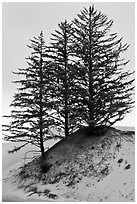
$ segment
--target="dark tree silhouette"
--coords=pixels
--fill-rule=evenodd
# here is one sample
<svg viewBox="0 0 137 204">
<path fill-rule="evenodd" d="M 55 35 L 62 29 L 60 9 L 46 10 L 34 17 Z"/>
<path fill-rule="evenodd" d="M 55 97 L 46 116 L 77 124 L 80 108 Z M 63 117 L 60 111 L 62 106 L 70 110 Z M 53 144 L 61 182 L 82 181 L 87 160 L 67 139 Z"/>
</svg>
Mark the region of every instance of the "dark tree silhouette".
<svg viewBox="0 0 137 204">
<path fill-rule="evenodd" d="M 52 58 L 53 62 L 53 76 L 54 80 L 53 93 L 54 97 L 56 100 L 56 106 L 55 108 L 58 120 L 59 120 L 61 124 L 58 126 L 63 128 L 65 133 L 65 137 L 68 137 L 69 135 L 73 130 L 76 126 L 77 124 L 76 119 L 77 121 L 76 111 L 74 111 L 76 97 L 74 91 L 75 93 L 75 77 L 73 73 L 73 69 L 75 65 L 74 59 L 73 58 L 72 43 L 72 34 L 73 30 L 70 24 L 66 21 L 59 23 L 59 32 L 57 29 L 54 34 L 52 34 L 51 42 L 51 46 L 49 46 L 49 57 Z"/>
<path fill-rule="evenodd" d="M 133 72 L 127 71 L 126 66 L 128 63 L 122 55 L 130 46 L 126 44 L 122 45 L 122 38 L 117 40 L 117 33 L 109 33 L 113 24 L 113 20 L 108 20 L 107 16 L 95 10 L 93 6 L 88 9 L 84 8 L 77 16 L 70 25 L 66 20 L 59 24 L 59 31 L 56 30 L 51 41 L 51 45 L 46 48 L 42 32 L 39 37 L 31 41 L 30 49 L 32 49 L 31 56 L 27 58 L 28 68 L 19 68 L 17 72 L 13 72 L 18 76 L 23 76 L 23 80 L 13 82 L 19 84 L 18 92 L 14 95 L 14 99 L 10 106 L 14 108 L 9 116 L 4 116 L 12 119 L 10 125 L 4 125 L 4 130 L 11 133 L 5 137 L 6 140 L 14 142 L 23 142 L 23 145 L 14 148 L 12 152 L 16 151 L 30 143 L 40 148 L 42 157 L 44 157 L 44 141 L 56 137 L 51 131 L 55 129 L 62 134 L 63 129 L 66 138 L 81 124 L 87 124 L 92 127 L 100 125 L 106 125 L 111 126 L 117 121 L 122 120 L 127 113 L 131 111 L 134 104 L 133 97 L 134 85 Z M 58 137 L 61 135 L 55 135 Z"/>
<path fill-rule="evenodd" d="M 13 109 L 10 116 L 4 116 L 11 118 L 11 123 L 8 125 L 4 125 L 4 130 L 9 132 L 11 134 L 7 136 L 6 135 L 5 139 L 12 142 L 23 142 L 23 145 L 14 148 L 12 152 L 16 151 L 28 144 L 32 144 L 40 148 L 41 154 L 44 158 L 44 142 L 48 137 L 49 133 L 50 135 L 49 129 L 53 124 L 53 120 L 50 116 L 49 112 L 52 108 L 52 101 L 50 98 L 50 86 L 51 82 L 50 75 L 50 62 L 46 61 L 45 58 L 46 48 L 42 32 L 41 31 L 40 36 L 36 37 L 31 41 L 31 46 L 27 46 L 32 50 L 31 55 L 27 60 L 28 66 L 27 68 L 19 68 L 17 72 L 12 72 L 15 74 L 24 78 L 18 81 L 13 82 L 19 84 L 19 88 L 17 89 L 18 93 L 15 93 L 13 103 L 12 101 L 11 106 Z"/>
<path fill-rule="evenodd" d="M 125 66 L 129 63 L 122 57 L 122 53 L 128 49 L 129 45 L 126 44 L 122 45 L 122 38 L 117 40 L 117 33 L 110 33 L 111 28 L 113 24 L 113 20 L 108 20 L 108 17 L 100 12 L 96 11 L 93 6 L 88 9 L 84 8 L 78 16 L 73 21 L 73 28 L 75 32 L 73 32 L 73 50 L 75 51 L 77 58 L 77 66 L 79 66 L 76 77 L 78 86 L 77 87 L 77 94 L 80 96 L 78 104 L 79 114 L 83 120 L 83 121 L 92 126 L 101 125 L 113 125 L 117 121 L 122 120 L 126 114 L 131 111 L 134 102 L 132 97 L 134 88 L 133 83 L 134 82 L 133 75 L 130 71 L 126 71 Z"/>
</svg>

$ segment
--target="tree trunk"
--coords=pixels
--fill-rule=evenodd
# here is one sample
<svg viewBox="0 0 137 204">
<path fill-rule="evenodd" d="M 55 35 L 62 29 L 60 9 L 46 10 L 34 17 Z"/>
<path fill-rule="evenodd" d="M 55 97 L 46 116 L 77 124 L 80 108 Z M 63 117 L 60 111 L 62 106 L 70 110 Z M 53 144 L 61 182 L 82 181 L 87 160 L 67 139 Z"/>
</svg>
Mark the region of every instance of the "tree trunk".
<svg viewBox="0 0 137 204">
<path fill-rule="evenodd" d="M 68 122 L 68 110 L 66 108 L 65 113 L 65 137 L 68 137 L 69 135 Z"/>
<path fill-rule="evenodd" d="M 42 60 L 42 51 L 41 49 L 40 60 L 40 120 L 39 124 L 40 130 L 40 143 L 41 155 L 43 159 L 44 157 L 44 149 L 43 134 L 43 80 L 42 65 L 43 61 Z"/>
<path fill-rule="evenodd" d="M 94 94 L 93 91 L 93 76 L 92 71 L 93 73 L 92 68 L 93 70 L 92 63 L 92 32 L 91 28 L 92 30 L 91 19 L 91 9 L 89 9 L 89 48 L 88 46 L 89 52 L 89 57 L 88 55 L 89 60 L 88 58 L 89 70 L 88 74 L 89 76 L 89 103 L 88 107 L 89 111 L 89 120 L 90 120 L 89 122 L 91 126 L 94 126 L 94 109 L 93 94 Z"/>
<path fill-rule="evenodd" d="M 69 114 L 68 109 L 68 85 L 67 70 L 67 47 L 66 49 L 67 45 L 67 40 L 66 31 L 65 29 L 64 37 L 65 41 L 64 48 L 64 55 L 65 69 L 64 83 L 65 91 L 64 95 L 65 101 L 65 137 L 68 137 L 69 135 L 69 123 L 68 118 Z"/>
<path fill-rule="evenodd" d="M 44 150 L 43 139 L 43 135 L 42 128 L 40 128 L 40 143 L 41 155 L 43 159 L 44 157 Z"/>
</svg>

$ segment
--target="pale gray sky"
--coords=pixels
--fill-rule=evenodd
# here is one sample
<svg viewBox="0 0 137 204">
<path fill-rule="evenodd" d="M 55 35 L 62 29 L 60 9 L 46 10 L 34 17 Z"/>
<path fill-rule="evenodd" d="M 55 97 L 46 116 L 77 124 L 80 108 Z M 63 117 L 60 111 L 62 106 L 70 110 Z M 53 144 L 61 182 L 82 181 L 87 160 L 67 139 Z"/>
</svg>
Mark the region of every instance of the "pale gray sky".
<svg viewBox="0 0 137 204">
<path fill-rule="evenodd" d="M 73 20 L 83 7 L 87 7 L 93 4 L 88 2 L 60 2 L 62 3 L 56 2 L 29 3 L 25 2 L 21 3 L 5 2 L 2 6 L 2 46 L 2 86 L 2 109 L 3 115 L 10 114 L 9 106 L 13 99 L 13 95 L 16 91 L 16 85 L 11 83 L 15 78 L 11 71 L 16 71 L 19 66 L 25 68 L 27 64 L 25 58 L 29 56 L 30 51 L 26 45 L 30 44 L 29 39 L 31 39 L 35 36 L 38 36 L 41 30 L 44 32 L 45 39 L 46 43 L 49 43 L 51 35 L 55 29 L 58 29 L 58 23 L 65 20 L 65 19 L 69 21 Z M 135 69 L 135 12 L 134 3 L 125 2 L 119 3 L 121 2 L 100 2 L 102 3 L 94 2 L 95 8 L 103 13 L 108 15 L 108 18 L 114 20 L 114 24 L 112 28 L 112 32 L 117 32 L 119 37 L 124 37 L 123 43 L 127 43 L 131 45 L 125 55 L 126 58 L 131 60 L 128 66 L 128 69 L 133 70 Z M 127 115 L 124 120 L 115 125 L 119 125 L 134 126 L 135 120 L 135 114 L 133 109 L 132 114 Z"/>
</svg>

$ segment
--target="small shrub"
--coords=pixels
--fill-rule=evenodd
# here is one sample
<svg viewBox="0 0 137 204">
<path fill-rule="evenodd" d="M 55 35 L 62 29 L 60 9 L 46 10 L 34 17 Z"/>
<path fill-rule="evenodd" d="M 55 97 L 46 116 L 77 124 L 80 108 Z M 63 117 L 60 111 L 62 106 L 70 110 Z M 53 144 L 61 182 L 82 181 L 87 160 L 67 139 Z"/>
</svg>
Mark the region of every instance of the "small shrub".
<svg viewBox="0 0 137 204">
<path fill-rule="evenodd" d="M 23 169 L 19 174 L 19 175 L 22 179 L 26 179 L 30 177 L 29 173 L 26 173 Z"/>
<path fill-rule="evenodd" d="M 108 166 L 106 167 L 103 169 L 102 169 L 100 173 L 104 175 L 108 175 L 109 171 Z"/>
<path fill-rule="evenodd" d="M 131 165 L 129 164 L 124 168 L 126 169 L 130 169 Z"/>
<path fill-rule="evenodd" d="M 53 199 L 57 199 L 59 197 L 55 194 L 50 193 L 49 196 L 49 198 Z"/>
<path fill-rule="evenodd" d="M 45 181 L 47 179 L 44 177 L 42 177 L 42 181 Z"/>
<path fill-rule="evenodd" d="M 122 163 L 123 161 L 122 157 L 121 159 L 118 160 L 118 163 Z"/>
<path fill-rule="evenodd" d="M 105 134 L 108 128 L 106 127 L 108 126 L 101 125 L 103 126 L 98 126 L 94 127 L 90 126 L 88 128 L 86 131 L 87 136 L 100 136 Z"/>
<path fill-rule="evenodd" d="M 60 165 L 61 165 L 59 161 L 58 160 L 54 163 L 59 166 Z"/>
<path fill-rule="evenodd" d="M 49 189 L 45 189 L 43 193 L 47 196 L 48 194 L 49 196 L 50 190 Z"/>
<path fill-rule="evenodd" d="M 116 147 L 116 148 L 120 148 L 121 146 L 121 144 L 117 144 Z"/>
<path fill-rule="evenodd" d="M 35 186 L 30 186 L 28 192 L 37 192 L 37 187 Z"/>
<path fill-rule="evenodd" d="M 41 163 L 40 166 L 40 168 L 43 173 L 47 173 L 52 165 L 47 163 Z"/>
</svg>

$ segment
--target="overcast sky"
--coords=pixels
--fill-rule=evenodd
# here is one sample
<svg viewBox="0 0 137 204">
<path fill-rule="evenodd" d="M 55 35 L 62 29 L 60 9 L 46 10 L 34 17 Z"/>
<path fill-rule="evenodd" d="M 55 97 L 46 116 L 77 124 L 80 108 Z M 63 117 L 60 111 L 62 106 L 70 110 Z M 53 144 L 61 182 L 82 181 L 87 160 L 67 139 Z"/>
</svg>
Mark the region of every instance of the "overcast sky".
<svg viewBox="0 0 137 204">
<path fill-rule="evenodd" d="M 25 58 L 30 55 L 30 49 L 25 45 L 30 44 L 29 39 L 31 39 L 38 36 L 41 30 L 44 32 L 45 39 L 46 43 L 50 42 L 51 33 L 54 33 L 54 29 L 58 29 L 58 23 L 65 20 L 65 19 L 69 21 L 73 20 L 83 7 L 87 7 L 92 4 L 88 2 L 76 2 L 78 3 L 70 2 L 60 2 L 62 3 L 57 2 L 29 3 L 12 3 L 4 2 L 2 8 L 2 48 L 2 79 L 3 77 L 2 86 L 2 109 L 3 115 L 10 114 L 9 106 L 13 99 L 13 96 L 16 91 L 16 86 L 12 82 L 15 78 L 11 71 L 17 71 L 17 68 L 20 67 L 25 68 L 27 64 Z M 124 2 L 123 3 L 117 2 L 98 3 L 94 3 L 96 9 L 107 15 L 109 19 L 114 19 L 114 24 L 112 28 L 112 32 L 117 32 L 119 37 L 119 38 L 124 37 L 123 42 L 131 45 L 125 55 L 126 59 L 131 59 L 127 69 L 134 70 L 135 66 L 135 46 L 135 16 L 134 3 Z M 135 120 L 135 114 L 133 109 L 132 114 L 127 115 L 123 121 L 117 123 L 116 125 L 134 126 Z"/>
</svg>

